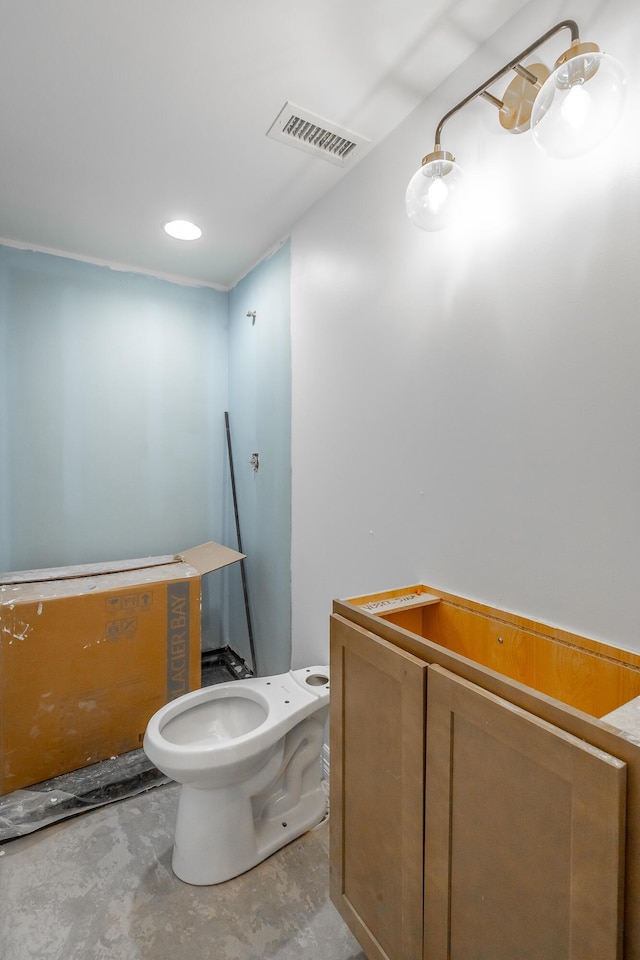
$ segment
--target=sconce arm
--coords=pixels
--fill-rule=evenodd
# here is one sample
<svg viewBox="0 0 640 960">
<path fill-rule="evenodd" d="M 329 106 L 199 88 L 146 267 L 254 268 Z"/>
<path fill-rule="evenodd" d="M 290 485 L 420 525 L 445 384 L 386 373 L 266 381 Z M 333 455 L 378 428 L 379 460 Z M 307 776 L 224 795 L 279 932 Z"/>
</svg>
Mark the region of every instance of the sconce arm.
<svg viewBox="0 0 640 960">
<path fill-rule="evenodd" d="M 569 29 L 571 34 L 571 43 L 579 41 L 579 29 L 576 21 L 568 19 L 558 23 L 525 49 L 497 72 L 457 104 L 443 116 L 436 128 L 434 151 L 440 151 L 442 129 L 447 121 L 469 103 L 481 96 L 493 103 L 501 102 L 486 93 L 489 87 L 512 70 L 520 67 L 517 71 L 522 77 L 528 73 L 525 68 L 521 68 L 520 62 L 536 50 L 548 40 L 563 29 Z M 531 74 L 534 83 L 536 78 Z"/>
</svg>

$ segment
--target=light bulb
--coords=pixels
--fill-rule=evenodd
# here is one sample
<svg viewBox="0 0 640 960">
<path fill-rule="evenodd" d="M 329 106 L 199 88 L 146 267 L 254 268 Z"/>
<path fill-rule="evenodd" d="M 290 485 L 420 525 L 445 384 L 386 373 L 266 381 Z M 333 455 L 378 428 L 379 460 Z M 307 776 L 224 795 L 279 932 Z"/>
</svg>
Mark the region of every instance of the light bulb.
<svg viewBox="0 0 640 960">
<path fill-rule="evenodd" d="M 446 201 L 449 194 L 449 190 L 442 177 L 436 177 L 431 183 L 428 189 L 426 202 L 429 209 L 434 215 L 438 214 L 442 206 Z"/>
<path fill-rule="evenodd" d="M 439 230 L 448 226 L 457 216 L 462 196 L 462 185 L 464 177 L 461 167 L 455 162 L 451 154 L 439 150 L 426 157 L 422 165 L 412 178 L 406 192 L 406 208 L 409 218 L 416 226 L 429 231 Z"/>
<path fill-rule="evenodd" d="M 562 104 L 561 110 L 562 118 L 573 130 L 577 131 L 588 121 L 591 105 L 591 97 L 584 84 L 576 83 L 571 88 Z"/>
<path fill-rule="evenodd" d="M 605 139 L 620 118 L 624 104 L 626 82 L 622 68 L 614 58 L 600 52 L 595 44 L 579 42 L 557 60 L 556 68 L 540 89 L 533 105 L 531 117 L 531 130 L 537 145 L 550 156 L 564 158 L 574 157 L 587 152 Z"/>
</svg>

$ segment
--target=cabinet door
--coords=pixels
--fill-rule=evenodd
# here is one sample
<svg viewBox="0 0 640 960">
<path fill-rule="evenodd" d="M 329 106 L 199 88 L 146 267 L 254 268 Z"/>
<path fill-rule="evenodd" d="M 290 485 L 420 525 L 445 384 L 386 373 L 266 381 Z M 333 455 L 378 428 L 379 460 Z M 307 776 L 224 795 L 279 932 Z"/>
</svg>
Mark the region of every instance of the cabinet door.
<svg viewBox="0 0 640 960">
<path fill-rule="evenodd" d="M 331 695 L 330 718 L 331 756 L 331 898 L 370 960 L 420 960 L 422 954 L 423 891 L 424 756 L 426 664 L 339 616 L 331 617 Z"/>
<path fill-rule="evenodd" d="M 622 890 L 626 764 L 439 667 L 431 665 L 428 677 L 425 878 L 425 960 L 614 960 L 621 956 Z"/>
</svg>

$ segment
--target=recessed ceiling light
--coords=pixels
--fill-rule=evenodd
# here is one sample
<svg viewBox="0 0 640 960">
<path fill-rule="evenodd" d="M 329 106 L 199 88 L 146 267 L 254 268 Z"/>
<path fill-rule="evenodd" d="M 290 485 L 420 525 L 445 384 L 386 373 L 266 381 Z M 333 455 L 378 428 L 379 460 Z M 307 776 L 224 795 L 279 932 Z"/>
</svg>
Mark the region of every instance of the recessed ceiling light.
<svg viewBox="0 0 640 960">
<path fill-rule="evenodd" d="M 176 239 L 183 240 L 195 240 L 201 237 L 202 231 L 197 225 L 185 220 L 174 220 L 164 224 L 164 229 L 167 234 Z"/>
</svg>

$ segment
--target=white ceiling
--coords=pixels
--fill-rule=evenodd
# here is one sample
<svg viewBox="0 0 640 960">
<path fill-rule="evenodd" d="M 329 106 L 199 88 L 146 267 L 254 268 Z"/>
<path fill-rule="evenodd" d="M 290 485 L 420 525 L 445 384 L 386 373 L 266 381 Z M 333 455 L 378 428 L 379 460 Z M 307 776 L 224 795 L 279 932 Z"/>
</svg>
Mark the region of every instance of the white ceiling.
<svg viewBox="0 0 640 960">
<path fill-rule="evenodd" d="M 520 0 L 190 0 L 0 0 L 0 240 L 226 288 L 230 287 L 287 235 L 296 220 L 354 165 L 343 168 L 266 137 L 267 131 L 287 101 L 369 139 L 371 150 L 454 69 L 525 4 Z M 172 218 L 191 218 L 204 229 L 198 242 L 171 241 L 160 227 Z"/>
</svg>

